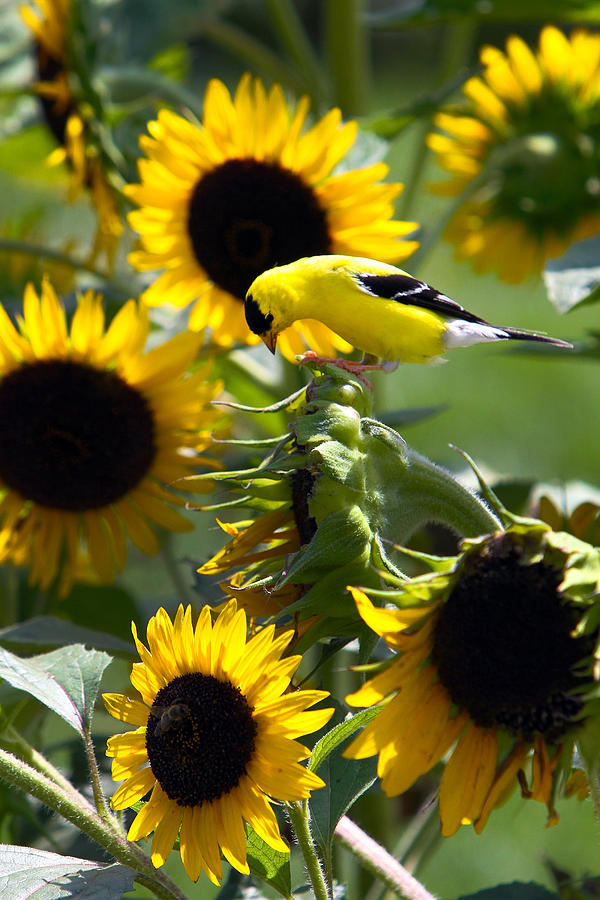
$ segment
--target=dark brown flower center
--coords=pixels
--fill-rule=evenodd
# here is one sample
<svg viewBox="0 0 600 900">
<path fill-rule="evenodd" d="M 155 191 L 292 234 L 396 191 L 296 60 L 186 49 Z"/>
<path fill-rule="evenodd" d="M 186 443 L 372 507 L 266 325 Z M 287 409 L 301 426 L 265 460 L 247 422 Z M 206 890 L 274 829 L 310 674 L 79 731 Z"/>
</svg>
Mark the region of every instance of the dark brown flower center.
<svg viewBox="0 0 600 900">
<path fill-rule="evenodd" d="M 40 102 L 45 121 L 56 140 L 61 146 L 65 146 L 66 134 L 66 127 L 69 116 L 76 110 L 73 102 L 69 103 L 67 108 L 61 108 L 55 99 L 40 94 L 38 98 Z M 45 49 L 37 44 L 37 63 L 40 82 L 54 82 L 56 78 L 64 73 L 64 65 L 50 56 Z"/>
<path fill-rule="evenodd" d="M 321 208 L 314 192 L 298 175 L 276 164 L 249 159 L 231 159 L 204 175 L 194 188 L 189 209 L 188 230 L 196 259 L 214 283 L 243 302 L 251 282 L 265 270 L 294 261 L 302 257 L 331 252 L 331 241 L 325 212 Z"/>
<path fill-rule="evenodd" d="M 195 806 L 204 802 L 211 802 L 228 793 L 237 786 L 254 754 L 257 728 L 252 709 L 239 689 L 210 675 L 193 673 L 177 677 L 158 692 L 149 717 L 146 730 L 146 747 L 152 771 L 168 797 L 182 806 Z"/>
<path fill-rule="evenodd" d="M 467 710 L 473 721 L 481 727 L 500 726 L 527 740 L 540 733 L 550 740 L 559 738 L 582 709 L 582 701 L 576 692 L 582 681 L 575 668 L 590 652 L 589 640 L 570 636 L 578 618 L 576 609 L 566 602 L 558 587 L 562 574 L 544 562 L 522 563 L 521 551 L 508 534 L 489 540 L 478 556 L 471 556 L 439 614 L 434 633 L 433 658 L 440 680 L 457 706 Z"/>
<path fill-rule="evenodd" d="M 314 488 L 316 476 L 307 469 L 296 469 L 292 474 L 292 506 L 296 525 L 300 539 L 302 545 L 309 543 L 315 535 L 318 526 L 314 517 L 309 514 L 309 500 Z"/>
<path fill-rule="evenodd" d="M 75 511 L 93 510 L 119 500 L 138 484 L 151 467 L 156 452 L 153 415 L 144 397 L 114 372 L 97 369 L 86 364 L 60 360 L 43 360 L 21 366 L 0 380 L 0 481 L 26 498 L 44 507 Z"/>
</svg>

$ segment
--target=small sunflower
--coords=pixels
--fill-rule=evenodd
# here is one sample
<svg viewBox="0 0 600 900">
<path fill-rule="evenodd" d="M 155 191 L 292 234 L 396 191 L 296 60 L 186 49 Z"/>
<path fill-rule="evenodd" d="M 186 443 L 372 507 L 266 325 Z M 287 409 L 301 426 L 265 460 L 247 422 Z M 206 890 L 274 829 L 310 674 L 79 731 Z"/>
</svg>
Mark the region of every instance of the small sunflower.
<svg viewBox="0 0 600 900">
<path fill-rule="evenodd" d="M 147 627 L 148 650 L 138 638 L 134 624 L 133 634 L 142 662 L 134 664 L 130 681 L 143 698 L 141 702 L 120 694 L 103 694 L 106 709 L 116 718 L 133 726 L 135 730 L 109 738 L 107 755 L 113 757 L 112 778 L 124 781 L 112 798 L 113 809 L 126 809 L 152 791 L 151 797 L 135 818 L 129 830 L 128 840 L 137 841 L 154 831 L 150 854 L 156 868 L 164 864 L 179 833 L 181 858 L 189 876 L 195 882 L 202 869 L 215 884 L 222 878 L 220 852 L 237 871 L 248 873 L 244 820 L 272 848 L 287 853 L 270 800 L 289 802 L 307 797 L 324 782 L 298 763 L 311 754 L 296 738 L 324 727 L 333 709 L 306 710 L 329 695 L 321 690 L 286 691 L 302 657 L 281 657 L 293 635 L 292 630 L 276 636 L 272 625 L 247 641 L 246 614 L 231 600 L 213 624 L 208 606 L 203 608 L 193 628 L 191 610 L 180 606 L 173 623 L 165 610 L 160 608 Z"/>
<path fill-rule="evenodd" d="M 451 752 L 441 780 L 439 806 L 443 835 L 453 835 L 462 824 L 472 823 L 479 834 L 493 809 L 502 803 L 519 782 L 523 795 L 547 804 L 550 825 L 558 821 L 553 798 L 572 771 L 574 747 L 585 738 L 587 724 L 597 730 L 597 670 L 593 659 L 598 640 L 597 594 L 600 587 L 600 551 L 567 534 L 553 532 L 541 522 L 520 519 L 503 532 L 464 542 L 461 556 L 451 559 L 431 558 L 435 573 L 417 577 L 384 596 L 400 608 L 377 609 L 362 590 L 351 589 L 361 617 L 397 654 L 364 686 L 345 699 L 352 705 L 366 706 L 386 701 L 379 713 L 345 752 L 354 759 L 379 754 L 378 769 L 384 791 L 391 797 L 404 791 Z M 529 783 L 524 770 L 531 763 Z"/>
<path fill-rule="evenodd" d="M 439 164 L 453 175 L 451 180 L 436 186 L 437 192 L 453 196 L 472 191 L 450 223 L 446 236 L 456 245 L 458 257 L 470 260 L 478 271 L 493 269 L 506 281 L 518 282 L 530 275 L 540 273 L 547 259 L 561 255 L 571 243 L 600 232 L 600 36 L 579 28 L 568 37 L 551 25 L 541 31 L 537 55 L 516 34 L 508 38 L 505 53 L 489 45 L 481 49 L 482 76 L 469 79 L 463 87 L 468 106 L 439 113 L 433 121 L 443 134 L 429 134 L 428 145 L 437 155 Z"/>
<path fill-rule="evenodd" d="M 87 554 L 98 579 L 106 583 L 125 565 L 127 534 L 141 551 L 154 554 L 161 546 L 151 524 L 172 531 L 190 531 L 193 525 L 171 506 L 184 505 L 184 499 L 166 486 L 190 473 L 199 460 L 197 453 L 210 446 L 210 430 L 219 415 L 210 403 L 221 386 L 205 382 L 206 371 L 185 374 L 197 352 L 201 337 L 188 331 L 144 354 L 143 348 L 150 329 L 146 308 L 131 300 L 121 308 L 106 331 L 101 299 L 90 290 L 80 297 L 68 332 L 64 309 L 47 279 L 39 299 L 31 284 L 25 289 L 23 317 L 17 329 L 0 306 L 0 559 L 30 566 L 30 580 L 46 589 L 55 578 L 64 558 L 63 589 L 67 589 Z"/>
<path fill-rule="evenodd" d="M 418 244 L 400 239 L 415 229 L 415 223 L 393 221 L 393 202 L 403 186 L 381 183 L 389 169 L 384 163 L 333 173 L 357 138 L 356 122 L 341 123 L 340 110 L 332 109 L 309 130 L 302 134 L 308 111 L 308 97 L 302 97 L 294 111 L 289 107 L 279 84 L 266 91 L 261 81 L 244 75 L 232 100 L 223 82 L 211 79 L 206 91 L 202 126 L 195 124 L 168 110 L 160 110 L 157 120 L 148 123 L 149 136 L 142 136 L 139 143 L 149 159 L 139 160 L 140 184 L 128 186 L 127 195 L 142 208 L 129 214 L 129 223 L 140 235 L 142 248 L 129 255 L 130 264 L 138 270 L 165 270 L 142 296 L 151 305 L 169 303 L 183 307 L 196 300 L 189 321 L 193 331 L 210 325 L 214 342 L 227 346 L 236 341 L 256 343 L 245 322 L 242 302 L 253 279 L 265 270 L 307 256 L 330 253 L 372 256 L 391 263 L 411 255 Z M 311 321 L 291 328 L 283 337 L 282 352 L 291 359 L 306 348 L 303 336 L 314 350 L 326 356 L 350 347 L 321 324 Z"/>
<path fill-rule="evenodd" d="M 70 203 L 83 191 L 89 187 L 98 218 L 98 227 L 92 259 L 102 251 L 111 262 L 118 240 L 123 230 L 113 191 L 107 181 L 98 146 L 92 138 L 80 105 L 71 87 L 70 80 L 72 76 L 69 58 L 69 32 L 71 27 L 72 9 L 71 0 L 33 0 L 33 6 L 21 5 L 21 14 L 34 39 L 39 80 L 33 86 L 40 100 L 45 121 L 59 146 L 48 158 L 48 165 L 58 165 L 64 163 L 69 167 L 71 176 L 67 197 Z"/>
</svg>

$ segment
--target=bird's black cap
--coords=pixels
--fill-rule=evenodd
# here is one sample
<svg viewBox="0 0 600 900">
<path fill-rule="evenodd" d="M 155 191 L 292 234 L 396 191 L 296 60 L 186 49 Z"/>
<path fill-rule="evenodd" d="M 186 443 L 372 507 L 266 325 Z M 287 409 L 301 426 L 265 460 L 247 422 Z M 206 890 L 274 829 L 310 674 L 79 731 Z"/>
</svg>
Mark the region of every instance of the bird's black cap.
<svg viewBox="0 0 600 900">
<path fill-rule="evenodd" d="M 273 315 L 269 313 L 266 317 L 261 311 L 259 306 L 250 293 L 247 293 L 245 300 L 245 315 L 247 323 L 252 332 L 258 335 L 262 335 L 270 331 L 273 320 Z"/>
</svg>

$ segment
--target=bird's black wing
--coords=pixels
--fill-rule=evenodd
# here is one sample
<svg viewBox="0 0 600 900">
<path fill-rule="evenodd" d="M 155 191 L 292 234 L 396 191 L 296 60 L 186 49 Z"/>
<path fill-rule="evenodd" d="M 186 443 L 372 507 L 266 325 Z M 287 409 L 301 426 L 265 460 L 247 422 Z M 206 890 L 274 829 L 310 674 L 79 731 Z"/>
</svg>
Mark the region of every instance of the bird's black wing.
<svg viewBox="0 0 600 900">
<path fill-rule="evenodd" d="M 430 310 L 442 315 L 482 324 L 488 324 L 485 320 L 468 311 L 462 306 L 426 283 L 402 273 L 385 275 L 379 275 L 367 273 L 359 273 L 356 277 L 360 287 L 367 292 L 379 297 Z"/>
</svg>

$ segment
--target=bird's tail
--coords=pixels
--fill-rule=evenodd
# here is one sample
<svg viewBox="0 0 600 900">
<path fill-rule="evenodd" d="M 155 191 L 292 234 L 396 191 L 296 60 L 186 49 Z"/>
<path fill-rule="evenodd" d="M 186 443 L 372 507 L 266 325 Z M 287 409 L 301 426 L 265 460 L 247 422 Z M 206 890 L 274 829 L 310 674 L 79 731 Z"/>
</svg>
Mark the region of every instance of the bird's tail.
<svg viewBox="0 0 600 900">
<path fill-rule="evenodd" d="M 573 349 L 573 345 L 569 342 L 538 333 L 520 329 L 510 328 L 503 328 L 500 330 L 504 331 L 509 339 L 518 340 L 539 342 L 548 344 L 567 349 Z"/>
<path fill-rule="evenodd" d="M 510 339 L 545 343 L 568 349 L 573 349 L 573 345 L 567 342 L 534 332 L 515 328 L 494 326 L 482 321 L 473 322 L 465 319 L 453 319 L 447 321 L 446 331 L 444 337 L 444 343 L 447 350 L 456 347 L 462 347 L 483 342 L 508 340 Z"/>
</svg>

